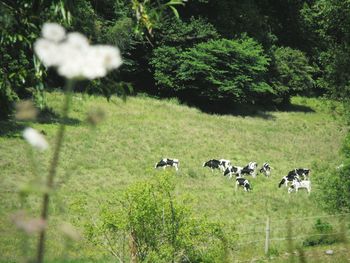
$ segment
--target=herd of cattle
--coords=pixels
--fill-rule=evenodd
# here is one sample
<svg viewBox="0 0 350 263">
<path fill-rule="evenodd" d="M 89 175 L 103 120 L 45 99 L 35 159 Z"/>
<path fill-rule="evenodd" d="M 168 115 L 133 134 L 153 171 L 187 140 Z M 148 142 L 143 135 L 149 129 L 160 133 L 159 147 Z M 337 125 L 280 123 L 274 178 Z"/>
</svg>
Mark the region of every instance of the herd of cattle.
<svg viewBox="0 0 350 263">
<path fill-rule="evenodd" d="M 218 159 L 213 159 L 203 163 L 203 167 L 209 167 L 213 172 L 215 168 L 218 169 L 222 172 L 224 176 L 228 176 L 231 179 L 234 174 L 236 177 L 236 182 L 235 187 L 236 191 L 239 186 L 243 187 L 244 190 L 248 192 L 252 190 L 252 187 L 249 181 L 244 176 L 251 176 L 254 178 L 257 176 L 258 166 L 257 162 L 250 162 L 246 166 L 242 167 L 238 166 L 233 166 L 229 160 L 224 159 L 216 160 Z M 287 176 L 284 176 L 279 183 L 278 187 L 284 185 L 288 188 L 288 183 L 290 183 L 288 190 L 288 194 L 294 191 L 298 192 L 299 189 L 306 189 L 309 194 L 311 190 L 311 183 L 309 179 L 310 169 L 304 168 L 297 168 L 288 172 Z M 156 163 L 155 168 L 163 167 L 164 169 L 167 167 L 174 167 L 178 172 L 179 166 L 179 159 L 174 159 L 165 158 Z M 269 177 L 271 173 L 271 166 L 266 161 L 258 171 L 263 174 L 267 177 Z"/>
</svg>

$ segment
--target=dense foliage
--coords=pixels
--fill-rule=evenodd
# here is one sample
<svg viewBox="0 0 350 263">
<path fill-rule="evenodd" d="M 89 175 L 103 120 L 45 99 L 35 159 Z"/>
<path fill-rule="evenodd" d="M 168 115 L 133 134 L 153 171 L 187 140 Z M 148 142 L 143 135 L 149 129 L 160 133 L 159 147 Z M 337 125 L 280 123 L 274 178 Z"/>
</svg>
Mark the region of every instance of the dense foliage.
<svg viewBox="0 0 350 263">
<path fill-rule="evenodd" d="M 155 50 L 151 63 L 154 67 L 155 71 L 154 75 L 157 84 L 161 87 L 160 91 L 165 90 L 172 94 L 177 94 L 181 97 L 204 98 L 210 101 L 217 101 L 224 100 L 234 102 L 254 102 L 260 94 L 272 93 L 272 88 L 263 80 L 269 64 L 269 59 L 264 55 L 262 47 L 251 38 L 246 37 L 239 40 L 229 40 L 225 39 L 215 40 L 200 43 L 191 48 L 183 50 L 174 47 L 162 46 Z"/>
<path fill-rule="evenodd" d="M 319 65 L 322 71 L 318 80 L 319 86 L 327 90 L 329 95 L 335 98 L 349 98 L 350 94 L 349 81 L 350 83 L 350 72 L 347 70 L 350 64 L 350 24 L 349 20 L 350 12 L 350 5 L 349 1 L 330 0 L 319 0 L 309 7 L 305 6 L 302 11 L 306 27 L 310 34 L 310 38 L 313 47 L 312 52 L 312 57 Z"/>
<path fill-rule="evenodd" d="M 271 77 L 272 85 L 274 89 L 276 100 L 284 99 L 288 99 L 292 95 L 306 93 L 311 90 L 315 86 L 315 82 L 312 77 L 315 70 L 310 66 L 307 58 L 300 50 L 296 50 L 288 47 L 279 47 L 274 50 L 272 56 Z"/>
<path fill-rule="evenodd" d="M 332 167 L 325 165 L 318 167 L 317 171 L 319 174 L 316 178 L 318 182 L 322 189 L 318 195 L 319 200 L 321 205 L 327 210 L 334 212 L 350 212 L 350 146 L 350 132 L 345 139 L 342 150 L 343 162 L 336 167 Z"/>
<path fill-rule="evenodd" d="M 103 248 L 108 250 L 121 261 L 130 261 L 130 255 L 135 260 L 143 262 L 223 262 L 226 256 L 225 238 L 220 226 L 216 224 L 209 223 L 205 218 L 195 218 L 189 207 L 182 201 L 174 196 L 174 179 L 170 174 L 156 175 L 153 179 L 130 186 L 122 198 L 118 198 L 121 206 L 115 200 L 104 206 L 101 215 L 101 220 L 98 226 L 92 224 L 86 228 L 91 241 L 97 245 L 108 244 Z"/>
<path fill-rule="evenodd" d="M 37 104 L 40 108 L 44 108 L 43 94 L 44 88 L 43 78 L 46 73 L 38 60 L 34 57 L 32 48 L 33 43 L 40 33 L 40 27 L 43 21 L 53 19 L 61 23 L 67 22 L 66 11 L 61 5 L 60 1 L 42 1 L 40 6 L 37 1 L 20 1 L 15 3 L 11 1 L 5 1 L 9 3 L 0 2 L 0 10 L 1 14 L 0 19 L 1 36 L 0 41 L 0 75 L 0 117 L 6 117 L 11 111 L 14 102 L 21 98 L 33 95 Z"/>
<path fill-rule="evenodd" d="M 115 1 L 111 0 L 95 1 L 31 1 L 21 0 L 16 6 L 10 1 L 1 1 L 0 7 L 3 14 L 0 21 L 2 28 L 1 49 L 2 53 L 1 66 L 0 95 L 2 107 L 1 116 L 8 116 L 15 100 L 33 95 L 37 104 L 42 109 L 45 105 L 44 90 L 62 86 L 61 79 L 41 66 L 33 55 L 32 44 L 39 34 L 41 25 L 47 20 L 63 23 L 71 29 L 87 34 L 93 42 L 117 45 L 121 50 L 125 62 L 118 72 L 114 72 L 104 79 L 78 85 L 78 90 L 103 94 L 108 98 L 113 94 L 133 88 L 136 92 L 140 91 L 161 96 L 175 96 L 187 101 L 215 101 L 222 100 L 266 104 L 288 102 L 290 96 L 299 93 L 309 94 L 310 89 L 316 90 L 315 94 L 321 94 L 326 90 L 329 95 L 340 98 L 347 95 L 349 76 L 346 70 L 349 58 L 348 36 L 350 31 L 347 21 L 341 18 L 348 16 L 349 8 L 348 2 L 332 0 L 312 1 L 254 1 L 219 1 L 201 0 L 188 2 L 179 0 L 163 1 Z"/>
</svg>

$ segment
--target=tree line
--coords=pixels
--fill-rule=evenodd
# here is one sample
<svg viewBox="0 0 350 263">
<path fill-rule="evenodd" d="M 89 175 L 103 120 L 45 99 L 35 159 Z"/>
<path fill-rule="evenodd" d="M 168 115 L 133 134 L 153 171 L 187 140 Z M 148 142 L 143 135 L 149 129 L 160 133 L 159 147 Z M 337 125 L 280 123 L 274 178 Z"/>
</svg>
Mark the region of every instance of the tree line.
<svg viewBox="0 0 350 263">
<path fill-rule="evenodd" d="M 8 116 L 15 101 L 21 98 L 33 97 L 37 105 L 42 108 L 46 105 L 43 91 L 62 86 L 62 80 L 52 72 L 44 68 L 33 55 L 33 42 L 39 36 L 41 26 L 45 21 L 58 22 L 70 30 L 85 33 L 94 43 L 106 43 L 116 45 L 120 48 L 124 59 L 124 65 L 119 71 L 111 74 L 105 79 L 81 84 L 77 90 L 110 96 L 131 87 L 136 92 L 144 92 L 159 97 L 174 96 L 185 102 L 200 105 L 205 105 L 218 103 L 276 105 L 289 103 L 289 97 L 296 94 L 311 95 L 326 95 L 340 100 L 349 97 L 349 85 L 350 75 L 347 69 L 350 61 L 349 50 L 350 23 L 346 20 L 350 13 L 350 5 L 349 1 L 331 0 L 277 0 L 250 1 L 227 0 L 214 1 L 210 0 L 133 1 L 113 0 L 90 1 L 78 0 L 32 1 L 22 0 L 20 1 L 1 1 L 1 62 L 0 96 L 2 117 Z"/>
</svg>

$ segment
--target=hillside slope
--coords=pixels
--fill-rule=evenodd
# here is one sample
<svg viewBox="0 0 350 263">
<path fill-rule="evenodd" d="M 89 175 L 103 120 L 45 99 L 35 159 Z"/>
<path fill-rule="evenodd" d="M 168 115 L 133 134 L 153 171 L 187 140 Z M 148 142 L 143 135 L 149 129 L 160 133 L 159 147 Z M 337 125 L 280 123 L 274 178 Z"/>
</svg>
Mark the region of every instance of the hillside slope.
<svg viewBox="0 0 350 263">
<path fill-rule="evenodd" d="M 193 197 L 193 206 L 196 212 L 207 215 L 210 220 L 231 225 L 265 220 L 267 213 L 273 218 L 286 218 L 291 215 L 302 216 L 310 216 L 323 214 L 313 198 L 313 193 L 317 191 L 317 185 L 313 185 L 313 192 L 309 197 L 304 191 L 293 195 L 288 195 L 286 189 L 277 187 L 279 181 L 290 170 L 297 167 L 308 167 L 312 170 L 320 164 L 331 161 L 335 166 L 339 164 L 339 149 L 346 130 L 345 125 L 328 112 L 327 102 L 314 99 L 292 98 L 295 111 L 281 112 L 260 112 L 255 116 L 208 115 L 196 109 L 181 105 L 174 100 L 158 100 L 140 97 L 129 98 L 125 103 L 116 97 L 108 104 L 104 98 L 75 94 L 69 123 L 56 179 L 58 190 L 52 198 L 50 224 L 56 227 L 62 221 L 68 221 L 79 227 L 98 218 L 100 207 L 116 194 L 120 193 L 129 185 L 137 180 L 146 179 L 154 169 L 154 164 L 163 157 L 180 158 L 180 171 L 176 173 L 177 181 L 176 191 L 178 195 L 188 194 Z M 20 239 L 15 234 L 14 228 L 8 219 L 10 213 L 21 208 L 17 192 L 21 187 L 34 178 L 27 154 L 28 147 L 20 135 L 21 129 L 14 129 L 5 123 L 1 123 L 0 152 L 0 177 L 2 189 L 0 196 L 0 231 L 4 234 L 0 240 L 1 256 L 4 261 L 18 261 Z M 213 173 L 208 169 L 202 167 L 203 162 L 213 158 L 229 158 L 233 164 L 242 166 L 251 161 L 257 161 L 260 167 L 263 162 L 269 162 L 273 168 L 271 178 L 259 177 L 251 180 L 253 190 L 250 194 L 242 191 L 233 192 L 233 180 L 228 180 L 217 171 Z M 70 250 L 71 257 L 91 260 L 104 254 L 83 241 Z M 95 130 L 85 123 L 87 111 L 98 107 L 105 112 L 106 118 Z M 45 131 L 48 141 L 53 144 L 58 124 L 52 120 L 41 123 L 28 123 L 32 127 Z M 57 258 L 62 252 L 61 237 L 55 229 L 48 233 L 56 238 L 49 240 L 49 258 Z M 39 171 L 46 174 L 49 158 L 52 154 L 52 146 L 49 152 L 36 154 Z M 48 94 L 49 106 L 58 113 L 64 97 L 59 93 Z M 37 215 L 40 201 L 39 195 L 33 193 L 26 202 L 33 215 Z M 35 242 L 29 244 L 29 251 L 35 250 Z M 317 174 L 311 173 L 311 179 Z"/>
</svg>

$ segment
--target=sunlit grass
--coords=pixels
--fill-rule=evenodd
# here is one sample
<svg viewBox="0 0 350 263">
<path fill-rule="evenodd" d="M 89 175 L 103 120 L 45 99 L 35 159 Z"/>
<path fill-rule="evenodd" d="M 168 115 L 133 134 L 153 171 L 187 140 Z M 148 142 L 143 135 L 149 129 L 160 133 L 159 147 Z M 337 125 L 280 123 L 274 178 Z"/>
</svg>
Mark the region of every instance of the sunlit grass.
<svg viewBox="0 0 350 263">
<path fill-rule="evenodd" d="M 312 185 L 313 190 L 309 197 L 305 192 L 288 195 L 286 189 L 277 187 L 279 181 L 290 170 L 296 167 L 309 167 L 312 171 L 318 163 L 330 162 L 336 166 L 340 163 L 339 149 L 347 128 L 335 111 L 330 113 L 330 101 L 293 97 L 293 105 L 302 105 L 291 111 L 269 112 L 257 116 L 208 115 L 194 108 L 179 105 L 176 100 L 159 100 L 143 97 L 133 97 L 124 102 L 115 96 L 109 104 L 101 97 L 76 94 L 73 100 L 73 106 L 62 151 L 56 182 L 57 190 L 51 199 L 50 214 L 50 230 L 48 234 L 48 259 L 62 258 L 64 240 L 56 228 L 62 221 L 68 221 L 83 231 L 84 225 L 98 219 L 100 207 L 116 194 L 120 193 L 135 181 L 147 179 L 154 170 L 154 164 L 164 157 L 180 159 L 180 169 L 177 174 L 176 195 L 192 195 L 192 205 L 197 214 L 207 215 L 210 220 L 232 226 L 256 221 L 264 223 L 267 213 L 272 218 L 298 217 L 323 214 L 313 198 L 313 193 L 318 190 L 317 185 Z M 21 208 L 17 192 L 21 186 L 33 179 L 27 154 L 27 146 L 20 136 L 21 130 L 12 129 L 0 137 L 0 180 L 1 188 L 0 199 L 0 229 L 2 236 L 0 244 L 2 262 L 16 262 L 20 258 L 19 237 L 8 219 L 10 213 Z M 273 168 L 271 178 L 260 177 L 250 180 L 254 190 L 250 193 L 244 193 L 241 188 L 235 193 L 233 181 L 224 177 L 217 171 L 213 172 L 202 167 L 203 162 L 213 158 L 221 158 L 230 159 L 233 164 L 242 166 L 251 161 L 257 161 L 260 167 L 263 162 L 269 162 Z M 90 261 L 101 259 L 109 260 L 108 252 L 98 250 L 84 239 L 69 249 L 68 258 Z M 94 130 L 85 123 L 87 111 L 97 107 L 106 111 L 106 119 Z M 51 145 L 54 143 L 58 123 L 29 123 L 38 130 L 44 130 Z M 34 193 L 28 199 L 26 207 L 34 216 L 39 214 L 40 195 Z M 55 112 L 59 112 L 64 97 L 59 93 L 48 94 L 49 105 Z M 46 173 L 52 148 L 48 153 L 36 155 L 40 171 Z M 32 241 L 29 254 L 34 252 L 36 243 Z M 247 250 L 246 254 L 251 255 L 254 250 Z"/>
</svg>

